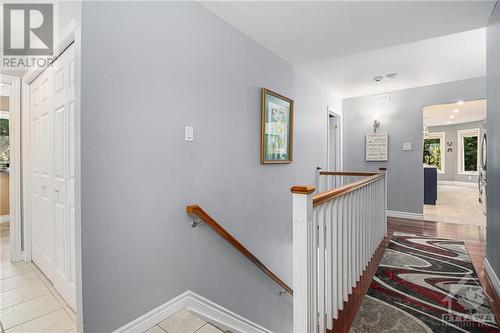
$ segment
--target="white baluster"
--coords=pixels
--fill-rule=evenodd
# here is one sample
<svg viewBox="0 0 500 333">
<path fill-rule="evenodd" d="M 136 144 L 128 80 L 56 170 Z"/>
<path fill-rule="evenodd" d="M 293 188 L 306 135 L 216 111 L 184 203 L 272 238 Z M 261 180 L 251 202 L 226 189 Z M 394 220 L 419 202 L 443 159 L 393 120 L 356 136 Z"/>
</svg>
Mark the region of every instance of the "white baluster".
<svg viewBox="0 0 500 333">
<path fill-rule="evenodd" d="M 338 244 L 337 246 L 339 223 L 340 225 L 339 216 L 339 209 L 340 199 L 337 199 L 332 202 L 331 215 L 331 237 L 332 241 L 331 248 L 331 262 L 332 294 L 332 318 L 337 319 L 338 317 L 338 294 L 338 277 L 339 259 Z M 327 328 L 332 329 L 332 328 L 327 326 Z"/>
<path fill-rule="evenodd" d="M 326 204 L 322 204 L 314 208 L 315 214 L 317 220 L 318 226 L 318 289 L 317 298 L 318 310 L 317 308 L 318 316 L 319 332 L 324 332 L 326 320 L 325 319 L 325 298 L 326 294 L 325 289 L 325 208 Z"/>
<path fill-rule="evenodd" d="M 337 200 L 339 200 L 337 216 L 337 222 L 338 220 L 337 228 L 337 246 L 338 252 L 337 256 L 338 262 L 338 270 L 337 291 L 337 302 L 339 310 L 343 310 L 343 282 L 345 254 L 343 250 L 343 230 L 345 218 L 345 200 L 344 195 Z"/>
<path fill-rule="evenodd" d="M 309 332 L 313 333 L 317 333 L 317 315 L 315 297 L 316 293 L 317 273 L 316 267 L 317 263 L 316 255 L 317 251 L 316 242 L 316 225 L 313 220 L 312 194 L 315 190 L 314 187 L 292 187 L 293 197 L 293 287 L 294 291 L 293 314 L 293 324 L 295 333 Z"/>
<path fill-rule="evenodd" d="M 332 226 L 334 222 L 332 218 L 332 210 L 335 199 L 325 204 L 325 244 L 326 249 L 325 254 L 325 269 L 326 275 L 325 279 L 326 284 L 325 287 L 326 319 L 326 327 L 331 330 L 333 316 L 332 285 L 333 281 L 332 266 L 332 256 L 333 250 L 332 243 Z"/>
</svg>

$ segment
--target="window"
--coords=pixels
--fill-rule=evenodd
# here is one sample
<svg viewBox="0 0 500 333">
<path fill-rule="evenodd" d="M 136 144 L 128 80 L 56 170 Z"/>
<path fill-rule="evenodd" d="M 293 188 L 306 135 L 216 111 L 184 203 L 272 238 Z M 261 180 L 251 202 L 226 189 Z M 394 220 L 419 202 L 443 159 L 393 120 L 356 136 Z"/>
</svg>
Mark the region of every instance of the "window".
<svg viewBox="0 0 500 333">
<path fill-rule="evenodd" d="M 459 148 L 458 161 L 458 174 L 468 174 L 477 175 L 478 173 L 479 140 L 479 136 L 480 132 L 479 129 L 469 129 L 467 130 L 459 130 L 458 133 Z"/>
<path fill-rule="evenodd" d="M 0 111 L 0 167 L 9 167 L 10 159 L 9 134 L 9 112 Z"/>
<path fill-rule="evenodd" d="M 435 132 L 433 133 L 427 133 L 424 138 L 423 164 L 432 165 L 437 167 L 438 173 L 443 174 L 445 173 L 445 146 L 444 148 L 445 140 L 445 132 Z"/>
</svg>

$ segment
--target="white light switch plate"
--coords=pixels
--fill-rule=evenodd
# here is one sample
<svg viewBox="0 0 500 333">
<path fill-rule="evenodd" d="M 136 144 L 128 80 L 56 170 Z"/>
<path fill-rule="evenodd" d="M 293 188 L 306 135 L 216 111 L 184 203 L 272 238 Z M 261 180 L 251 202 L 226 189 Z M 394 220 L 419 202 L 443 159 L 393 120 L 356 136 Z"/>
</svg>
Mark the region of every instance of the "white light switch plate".
<svg viewBox="0 0 500 333">
<path fill-rule="evenodd" d="M 403 151 L 412 151 L 413 147 L 412 149 L 412 144 L 411 142 L 409 143 L 403 143 Z"/>
<path fill-rule="evenodd" d="M 194 128 L 190 126 L 185 126 L 185 141 L 193 141 L 194 139 Z"/>
</svg>

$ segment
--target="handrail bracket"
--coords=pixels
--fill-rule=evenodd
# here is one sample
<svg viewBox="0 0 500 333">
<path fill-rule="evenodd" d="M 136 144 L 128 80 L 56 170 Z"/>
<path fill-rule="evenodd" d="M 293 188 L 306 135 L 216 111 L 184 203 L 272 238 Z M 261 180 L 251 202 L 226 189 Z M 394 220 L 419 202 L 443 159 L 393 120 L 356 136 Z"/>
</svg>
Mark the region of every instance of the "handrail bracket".
<svg viewBox="0 0 500 333">
<path fill-rule="evenodd" d="M 192 221 L 191 223 L 191 227 L 193 228 L 197 228 L 195 227 L 200 226 L 204 224 L 204 223 L 199 217 L 195 217 Z"/>
</svg>

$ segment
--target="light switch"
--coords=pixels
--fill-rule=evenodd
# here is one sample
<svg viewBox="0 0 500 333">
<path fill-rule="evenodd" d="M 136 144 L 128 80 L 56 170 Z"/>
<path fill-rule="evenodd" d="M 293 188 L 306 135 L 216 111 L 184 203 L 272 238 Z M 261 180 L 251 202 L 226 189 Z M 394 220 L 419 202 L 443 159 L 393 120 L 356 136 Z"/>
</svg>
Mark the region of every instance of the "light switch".
<svg viewBox="0 0 500 333">
<path fill-rule="evenodd" d="M 408 143 L 403 143 L 403 151 L 412 151 L 413 147 L 412 149 L 412 143 L 410 142 Z"/>
<path fill-rule="evenodd" d="M 189 126 L 185 126 L 185 141 L 193 141 L 194 139 L 194 131 L 193 127 Z"/>
</svg>

